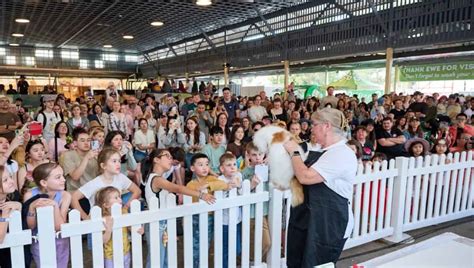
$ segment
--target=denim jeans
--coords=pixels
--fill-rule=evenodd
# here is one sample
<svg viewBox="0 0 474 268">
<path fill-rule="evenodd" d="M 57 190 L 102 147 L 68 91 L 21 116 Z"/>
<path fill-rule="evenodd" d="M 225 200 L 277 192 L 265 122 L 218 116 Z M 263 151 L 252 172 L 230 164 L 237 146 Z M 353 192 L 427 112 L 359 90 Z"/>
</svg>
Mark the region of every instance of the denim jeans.
<svg viewBox="0 0 474 268">
<path fill-rule="evenodd" d="M 167 252 L 167 248 L 164 244 L 163 246 L 163 241 L 162 239 L 164 231 L 166 231 L 167 225 L 166 226 L 166 221 L 160 221 L 159 226 L 159 235 L 158 239 L 159 243 L 160 247 L 160 260 L 159 267 L 163 268 L 167 268 L 168 266 L 167 257 L 168 259 Z M 147 261 L 146 267 L 151 268 L 151 260 L 150 256 L 151 250 L 150 243 L 151 239 L 157 239 L 156 237 L 151 238 L 150 233 L 150 229 L 149 224 L 145 224 L 145 232 L 146 240 L 148 248 Z M 155 268 L 155 266 L 152 267 Z"/>
<path fill-rule="evenodd" d="M 222 268 L 227 268 L 228 266 L 228 247 L 229 249 L 228 242 L 228 234 L 229 226 L 227 225 L 223 225 L 223 263 Z M 240 223 L 235 227 L 237 228 L 236 241 L 236 254 L 237 256 L 241 254 L 241 240 L 242 236 L 241 232 L 242 228 L 242 224 Z"/>
<path fill-rule="evenodd" d="M 199 229 L 199 215 L 193 215 L 193 267 L 199 267 L 200 260 L 199 255 L 200 245 L 199 240 L 200 236 Z M 210 246 L 210 243 L 213 237 L 213 216 L 208 215 L 208 243 L 207 247 L 209 250 Z"/>
</svg>

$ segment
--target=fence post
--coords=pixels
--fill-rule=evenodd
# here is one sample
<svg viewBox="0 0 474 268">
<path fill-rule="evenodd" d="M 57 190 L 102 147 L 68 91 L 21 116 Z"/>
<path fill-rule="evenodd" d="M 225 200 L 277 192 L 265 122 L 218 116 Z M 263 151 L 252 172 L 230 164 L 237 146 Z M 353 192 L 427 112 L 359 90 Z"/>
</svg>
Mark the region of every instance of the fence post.
<svg viewBox="0 0 474 268">
<path fill-rule="evenodd" d="M 391 225 L 394 229 L 393 235 L 383 239 L 393 243 L 397 243 L 410 237 L 409 235 L 403 233 L 403 225 L 405 206 L 405 198 L 407 185 L 408 169 L 409 158 L 403 157 L 396 157 L 396 166 L 398 174 L 394 182 L 393 194 L 392 196 Z"/>
<path fill-rule="evenodd" d="M 57 264 L 56 259 L 56 244 L 55 240 L 56 236 L 54 218 L 54 209 L 51 205 L 47 207 L 41 207 L 37 209 L 37 220 L 39 249 L 40 261 L 40 266 L 45 267 L 56 267 Z"/>
<path fill-rule="evenodd" d="M 271 246 L 269 251 L 267 255 L 267 263 L 268 267 L 281 267 L 281 245 L 282 223 L 282 208 L 283 192 L 276 189 L 271 189 L 272 193 L 272 197 L 270 200 L 270 206 L 268 218 L 270 235 L 271 241 Z"/>
</svg>

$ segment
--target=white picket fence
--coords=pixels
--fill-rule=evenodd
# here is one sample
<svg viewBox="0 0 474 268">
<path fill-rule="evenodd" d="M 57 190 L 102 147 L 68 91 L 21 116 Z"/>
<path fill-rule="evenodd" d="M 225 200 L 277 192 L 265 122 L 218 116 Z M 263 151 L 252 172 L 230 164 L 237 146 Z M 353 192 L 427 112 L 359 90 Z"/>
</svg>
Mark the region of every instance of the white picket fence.
<svg viewBox="0 0 474 268">
<path fill-rule="evenodd" d="M 160 198 L 149 204 L 149 210 L 141 211 L 139 201 L 132 202 L 130 213 L 122 215 L 120 206 L 114 206 L 111 213 L 114 219 L 113 232 L 113 257 L 116 267 L 123 267 L 122 227 L 131 227 L 132 259 L 133 268 L 145 266 L 142 247 L 143 237 L 136 232 L 139 227 L 145 224 L 150 224 L 151 267 L 157 267 L 160 262 L 159 246 L 162 242 L 159 238 L 159 221 L 167 221 L 168 242 L 167 247 L 169 267 L 176 267 L 180 264 L 191 268 L 193 264 L 193 215 L 199 215 L 200 267 L 222 266 L 222 211 L 229 208 L 229 248 L 228 261 L 229 267 L 237 267 L 236 246 L 237 211 L 242 210 L 242 249 L 239 265 L 243 267 L 286 267 L 286 246 L 291 194 L 289 191 L 274 190 L 267 192 L 260 186 L 253 193 L 247 180 L 243 185 L 243 193 L 239 196 L 234 189 L 229 197 L 223 198 L 222 192 L 216 192 L 217 203 L 210 205 L 203 203 L 192 203 L 191 198 L 185 197 L 183 205 L 176 205 L 176 199 L 174 195 L 162 192 Z M 346 243 L 345 249 L 350 248 L 382 238 L 398 241 L 402 240 L 403 232 L 473 215 L 474 211 L 473 203 L 474 185 L 472 171 L 474 167 L 473 151 L 439 157 L 435 155 L 422 158 L 402 158 L 359 168 L 354 187 L 353 209 L 355 226 L 352 234 Z M 71 253 L 70 258 L 72 267 L 104 267 L 102 232 L 104 228 L 100 208 L 94 207 L 91 211 L 91 220 L 81 221 L 78 211 L 72 210 L 69 214 L 69 223 L 62 225 L 60 236 L 64 238 L 70 237 Z M 38 230 L 37 239 L 40 244 L 41 266 L 46 267 L 55 267 L 55 237 L 52 206 L 38 209 Z M 9 232 L 0 248 L 10 247 L 15 267 L 23 267 L 23 246 L 32 243 L 31 230 L 21 230 L 21 217 L 19 213 L 14 213 L 11 218 Z M 262 260 L 263 204 L 270 201 L 268 218 L 272 245 L 266 260 Z M 92 265 L 84 262 L 83 237 L 92 233 Z M 214 218 L 213 258 L 209 264 L 208 236 L 208 218 L 211 214 Z M 183 248 L 178 247 L 176 230 L 178 217 L 183 219 Z M 255 205 L 255 240 L 250 241 L 250 207 Z M 254 258 L 250 260 L 250 251 L 253 245 Z M 178 256 L 184 257 L 179 261 Z"/>
</svg>

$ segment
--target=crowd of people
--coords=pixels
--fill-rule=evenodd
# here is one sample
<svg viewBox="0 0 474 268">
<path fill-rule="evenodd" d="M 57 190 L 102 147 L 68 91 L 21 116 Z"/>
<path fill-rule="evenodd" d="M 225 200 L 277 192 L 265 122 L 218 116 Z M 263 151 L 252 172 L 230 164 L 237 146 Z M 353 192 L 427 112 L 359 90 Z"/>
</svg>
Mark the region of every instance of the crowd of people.
<svg viewBox="0 0 474 268">
<path fill-rule="evenodd" d="M 145 210 L 153 198 L 162 190 L 177 194 L 180 204 L 184 195 L 192 196 L 195 203 L 200 199 L 208 203 L 214 203 L 213 191 L 241 189 L 243 180 L 250 180 L 252 189 L 261 183 L 268 189 L 268 182 L 261 182 L 255 171 L 255 166 L 265 164 L 264 155 L 252 142 L 253 134 L 266 125 L 275 124 L 290 131 L 306 153 L 321 149 L 311 114 L 328 106 L 341 111 L 340 128 L 360 163 L 390 159 L 400 156 L 423 156 L 429 154 L 444 154 L 472 149 L 474 99 L 456 94 L 445 97 L 435 93 L 429 96 L 417 91 L 413 95 L 391 94 L 380 96 L 374 94 L 370 101 L 343 94 L 334 94 L 334 87 L 327 88 L 327 96 L 320 99 L 313 97 L 301 101 L 291 94 L 268 97 L 264 91 L 254 96 L 234 96 L 229 88 L 223 88 L 221 97 L 204 85 L 182 100 L 168 92 L 158 99 L 153 93 L 140 98 L 119 94 L 112 85 L 107 90 L 104 100 L 81 96 L 75 100 L 66 99 L 63 94 L 42 96 L 42 108 L 37 111 L 27 110 L 19 97 L 13 103 L 4 95 L 0 95 L 0 173 L 2 180 L 0 187 L 0 244 L 8 229 L 8 219 L 12 211 L 22 211 L 25 227 L 37 233 L 36 207 L 53 206 L 56 232 L 66 222 L 69 209 L 78 209 L 82 219 L 88 219 L 91 206 L 100 206 L 105 219 L 104 254 L 106 267 L 112 267 L 113 252 L 111 232 L 113 224 L 110 212 L 113 204 L 122 204 L 126 214 L 132 200 L 140 200 Z M 59 267 L 66 267 L 69 260 L 69 241 L 60 237 L 56 238 L 57 261 Z M 195 217 L 193 221 L 194 236 L 193 245 L 195 266 L 199 265 L 199 219 Z M 160 225 L 160 241 L 161 267 L 166 267 L 166 225 L 163 221 Z M 267 218 L 263 220 L 262 256 L 268 252 L 271 244 Z M 25 258 L 28 267 L 32 259 L 38 266 L 40 255 L 36 242 L 26 251 Z M 128 230 L 124 228 L 124 265 L 130 267 L 131 254 Z M 0 249 L 0 267 L 11 267 L 9 249 Z M 224 213 L 224 252 L 227 252 L 228 214 Z M 138 231 L 145 236 L 149 247 L 151 238 L 148 225 Z M 213 238 L 210 226 L 208 239 Z M 236 247 L 240 253 L 240 238 Z M 214 220 L 209 216 L 209 227 Z M 263 208 L 267 216 L 268 205 Z M 224 253 L 224 268 L 227 263 Z M 237 230 L 240 235 L 240 223 Z"/>
</svg>

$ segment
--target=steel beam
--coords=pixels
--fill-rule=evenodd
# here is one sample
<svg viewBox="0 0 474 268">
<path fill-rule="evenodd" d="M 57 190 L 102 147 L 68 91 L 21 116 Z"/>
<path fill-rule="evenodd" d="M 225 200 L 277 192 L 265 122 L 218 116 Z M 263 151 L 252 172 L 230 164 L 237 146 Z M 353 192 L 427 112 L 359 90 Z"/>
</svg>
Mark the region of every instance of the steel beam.
<svg viewBox="0 0 474 268">
<path fill-rule="evenodd" d="M 216 48 L 215 44 L 212 41 L 202 28 L 198 27 L 205 39 L 210 46 L 214 49 Z"/>
<path fill-rule="evenodd" d="M 328 2 L 323 10 L 322 10 L 317 14 L 315 19 L 313 20 L 312 25 L 313 26 L 314 26 L 319 18 L 321 18 L 322 15 L 329 9 L 331 4 L 329 3 Z"/>
<path fill-rule="evenodd" d="M 152 61 L 149 55 L 147 54 L 149 53 L 142 53 L 145 59 L 151 64 L 152 64 L 153 69 L 156 71 L 159 76 L 160 74 L 158 67 L 155 64 L 154 62 L 156 61 Z M 157 59 L 156 63 L 158 61 Z"/>
<path fill-rule="evenodd" d="M 353 17 L 353 14 L 342 5 L 340 4 L 335 0 L 330 0 L 329 2 L 333 4 L 334 4 L 334 6 L 340 10 L 351 18 Z"/>
<path fill-rule="evenodd" d="M 383 29 L 384 31 L 387 35 L 387 37 L 389 33 L 387 28 L 383 20 L 378 12 L 374 3 L 373 0 L 367 0 L 371 8 L 373 13 L 375 16 L 377 20 Z"/>
<path fill-rule="evenodd" d="M 325 1 L 309 1 L 305 3 L 288 8 L 283 9 L 264 15 L 269 19 L 284 15 L 288 12 L 294 12 L 302 10 L 316 6 L 326 2 L 330 2 L 331 0 Z M 239 23 L 225 26 L 211 31 L 206 34 L 211 35 L 220 33 L 226 30 L 230 30 L 234 29 L 254 23 L 258 22 L 261 20 L 258 16 Z M 170 43 L 172 46 L 180 44 L 184 42 L 187 42 L 195 40 L 199 38 L 200 34 L 186 38 L 176 42 Z M 145 52 L 151 52 L 160 49 L 164 48 L 166 46 L 160 46 L 144 51 Z"/>
<path fill-rule="evenodd" d="M 267 28 L 272 34 L 273 37 L 275 34 L 275 32 L 271 26 L 261 13 L 257 8 L 254 8 L 254 9 L 257 13 L 257 14 L 263 22 Z"/>
<path fill-rule="evenodd" d="M 172 53 L 176 56 L 178 56 L 178 55 L 175 51 L 172 46 L 170 46 L 166 41 L 165 43 L 166 45 Z"/>
<path fill-rule="evenodd" d="M 242 43 L 244 40 L 247 36 L 249 32 L 255 24 L 251 24 L 247 30 L 246 31 L 244 35 L 241 40 Z"/>
<path fill-rule="evenodd" d="M 114 2 L 100 13 L 94 18 L 91 20 L 83 27 L 75 33 L 69 38 L 58 46 L 58 48 L 60 48 L 64 46 L 74 38 L 86 29 L 91 25 L 104 14 L 110 10 L 112 8 L 118 3 L 118 1 L 114 1 Z"/>
</svg>

